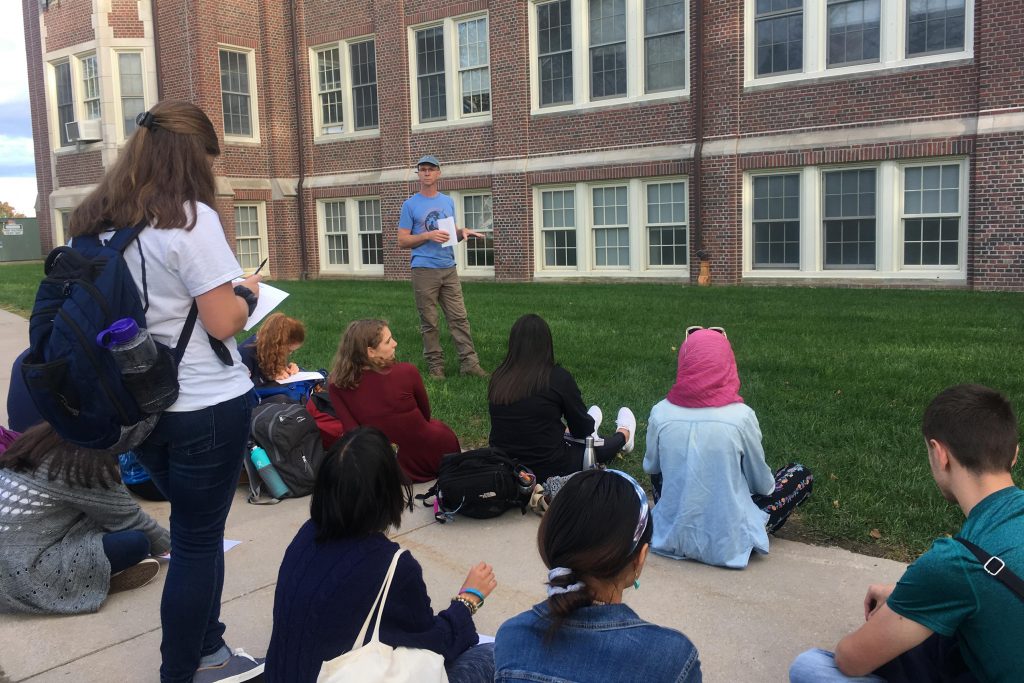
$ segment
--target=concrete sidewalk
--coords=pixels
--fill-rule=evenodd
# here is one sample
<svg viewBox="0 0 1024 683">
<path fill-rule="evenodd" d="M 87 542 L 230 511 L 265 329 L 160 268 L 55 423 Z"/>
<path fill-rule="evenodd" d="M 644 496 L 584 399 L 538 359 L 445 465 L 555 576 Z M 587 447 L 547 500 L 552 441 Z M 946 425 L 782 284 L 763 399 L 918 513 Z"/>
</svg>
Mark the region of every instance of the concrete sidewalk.
<svg viewBox="0 0 1024 683">
<path fill-rule="evenodd" d="M 628 591 L 625 601 L 647 620 L 684 631 L 699 648 L 705 681 L 786 681 L 788 665 L 797 653 L 811 646 L 829 647 L 863 620 L 861 602 L 868 583 L 896 581 L 906 567 L 901 563 L 773 538 L 770 557 L 755 557 L 745 571 L 734 571 L 651 556 L 638 591 Z M 161 577 L 145 588 L 111 596 L 97 614 L 68 617 L 34 617 L 3 615 L 0 625 L 0 667 L 12 681 L 51 682 L 156 681 L 159 662 Z M 481 633 L 494 633 L 503 621 L 543 599 L 546 572 L 536 551 L 537 517 L 510 512 L 495 520 L 460 519 L 448 525 L 436 524 L 429 509 L 421 507 L 406 515 L 395 537 L 423 566 L 425 579 L 436 608 L 445 606 L 471 565 L 482 559 L 493 564 L 500 584 L 475 619 Z M 222 615 L 231 647 L 243 647 L 256 656 L 266 653 L 272 626 L 272 607 L 277 572 L 283 553 L 298 527 L 308 518 L 308 499 L 287 501 L 275 506 L 248 506 L 240 489 L 228 520 L 226 538 L 243 541 L 227 553 Z M 6 394 L 11 362 L 27 344 L 27 321 L 0 310 L 0 423 L 6 424 Z M 142 506 L 157 520 L 167 525 L 169 505 L 146 503 Z"/>
</svg>

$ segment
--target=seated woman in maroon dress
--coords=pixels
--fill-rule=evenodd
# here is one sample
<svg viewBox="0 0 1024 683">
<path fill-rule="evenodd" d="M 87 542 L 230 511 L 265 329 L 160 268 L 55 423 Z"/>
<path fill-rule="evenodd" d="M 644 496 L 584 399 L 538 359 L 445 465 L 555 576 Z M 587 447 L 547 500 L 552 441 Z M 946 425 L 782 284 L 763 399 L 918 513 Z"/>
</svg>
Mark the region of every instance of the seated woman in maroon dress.
<svg viewBox="0 0 1024 683">
<path fill-rule="evenodd" d="M 379 320 L 357 320 L 349 324 L 341 338 L 329 378 L 329 393 L 332 404 L 346 432 L 360 425 L 369 425 L 381 430 L 390 441 L 398 445 L 398 462 L 413 482 L 435 480 L 443 454 L 461 451 L 457 437 L 447 425 L 431 417 L 429 401 L 419 372 L 413 364 L 397 362 L 395 356 L 396 343 L 386 322 Z"/>
</svg>

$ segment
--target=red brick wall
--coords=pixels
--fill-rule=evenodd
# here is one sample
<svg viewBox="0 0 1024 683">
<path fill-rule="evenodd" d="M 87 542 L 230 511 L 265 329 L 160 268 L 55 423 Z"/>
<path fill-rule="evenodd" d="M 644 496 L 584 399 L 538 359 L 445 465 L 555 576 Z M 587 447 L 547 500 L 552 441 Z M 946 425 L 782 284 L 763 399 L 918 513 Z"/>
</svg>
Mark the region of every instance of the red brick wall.
<svg viewBox="0 0 1024 683">
<path fill-rule="evenodd" d="M 973 183 L 969 225 L 969 279 L 974 288 L 986 290 L 1024 290 L 1024 131 L 1011 134 L 978 137 L 976 144 L 976 154 L 972 168 Z"/>
<path fill-rule="evenodd" d="M 48 8 L 42 12 L 46 30 L 46 44 L 43 51 L 50 52 L 73 46 L 94 39 L 95 35 L 92 24 L 93 0 L 62 0 L 58 3 L 51 2 Z M 27 26 L 28 18 L 40 16 L 40 3 L 36 2 L 34 7 L 24 12 Z M 29 8 L 30 3 L 24 6 Z"/>
<path fill-rule="evenodd" d="M 110 12 L 108 16 L 108 23 L 112 30 L 115 38 L 144 38 L 144 26 L 138 15 L 138 0 L 112 0 Z"/>
<path fill-rule="evenodd" d="M 97 150 L 78 153 L 62 153 L 56 156 L 55 164 L 58 186 L 62 188 L 73 186 L 97 183 L 102 177 L 104 171 L 102 163 L 101 152 Z"/>
</svg>

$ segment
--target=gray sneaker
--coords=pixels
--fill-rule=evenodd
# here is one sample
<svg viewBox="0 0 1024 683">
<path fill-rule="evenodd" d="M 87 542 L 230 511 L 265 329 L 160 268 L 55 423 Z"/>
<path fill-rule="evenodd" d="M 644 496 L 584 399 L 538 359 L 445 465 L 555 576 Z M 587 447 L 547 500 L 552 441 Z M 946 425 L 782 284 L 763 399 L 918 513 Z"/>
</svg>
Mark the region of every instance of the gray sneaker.
<svg viewBox="0 0 1024 683">
<path fill-rule="evenodd" d="M 193 683 L 238 683 L 261 679 L 264 669 L 264 658 L 255 658 L 246 653 L 243 649 L 237 648 L 223 665 L 201 668 L 194 674 Z"/>
</svg>

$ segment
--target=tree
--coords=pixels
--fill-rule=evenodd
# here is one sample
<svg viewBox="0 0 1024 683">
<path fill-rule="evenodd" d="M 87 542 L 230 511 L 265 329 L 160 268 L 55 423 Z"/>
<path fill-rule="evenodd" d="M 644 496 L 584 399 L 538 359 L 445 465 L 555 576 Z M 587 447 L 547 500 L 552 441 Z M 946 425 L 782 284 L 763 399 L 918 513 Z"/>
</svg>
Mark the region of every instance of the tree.
<svg viewBox="0 0 1024 683">
<path fill-rule="evenodd" d="M 16 211 L 8 202 L 0 201 L 0 219 L 13 218 L 25 218 L 24 214 Z"/>
</svg>

